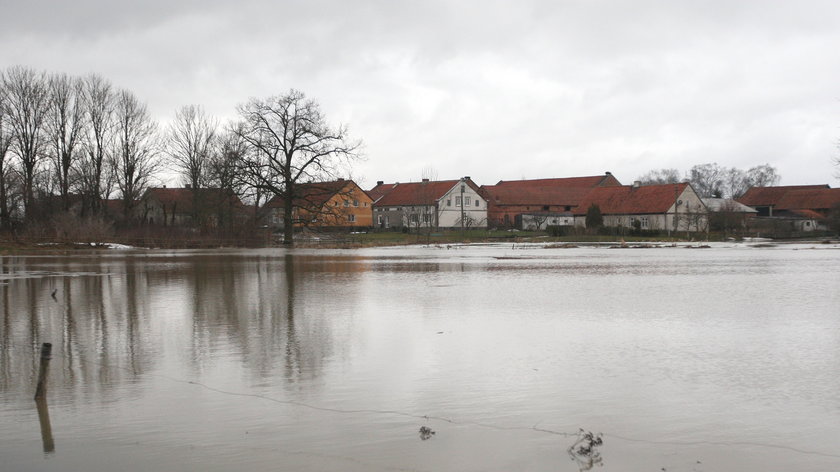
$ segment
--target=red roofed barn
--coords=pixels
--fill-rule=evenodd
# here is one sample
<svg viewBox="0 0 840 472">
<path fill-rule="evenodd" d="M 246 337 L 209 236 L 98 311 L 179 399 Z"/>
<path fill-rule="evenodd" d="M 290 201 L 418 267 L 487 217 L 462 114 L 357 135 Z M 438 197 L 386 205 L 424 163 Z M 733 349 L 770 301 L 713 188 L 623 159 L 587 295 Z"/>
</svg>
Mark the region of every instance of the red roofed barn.
<svg viewBox="0 0 840 472">
<path fill-rule="evenodd" d="M 138 214 L 139 219 L 146 224 L 165 226 L 204 226 L 217 227 L 238 218 L 244 217 L 244 206 L 238 196 L 233 191 L 216 188 L 175 188 L 160 187 L 148 189 L 143 195 L 135 210 Z"/>
<path fill-rule="evenodd" d="M 500 181 L 495 185 L 481 187 L 488 199 L 488 221 L 491 226 L 502 227 L 511 227 L 525 215 L 541 214 L 547 216 L 563 216 L 577 208 L 581 199 L 592 189 L 598 187 L 620 186 L 620 183 L 610 172 L 603 175 L 582 177 L 539 179 L 532 180 Z"/>
<path fill-rule="evenodd" d="M 605 226 L 633 228 L 636 220 L 641 229 L 684 231 L 707 231 L 707 208 L 689 183 L 667 184 L 642 186 L 636 183 L 632 186 L 618 186 L 594 188 L 581 200 L 579 205 L 574 211 L 576 226 L 585 226 L 586 214 L 589 207 L 594 204 L 598 206 L 603 217 Z"/>
</svg>

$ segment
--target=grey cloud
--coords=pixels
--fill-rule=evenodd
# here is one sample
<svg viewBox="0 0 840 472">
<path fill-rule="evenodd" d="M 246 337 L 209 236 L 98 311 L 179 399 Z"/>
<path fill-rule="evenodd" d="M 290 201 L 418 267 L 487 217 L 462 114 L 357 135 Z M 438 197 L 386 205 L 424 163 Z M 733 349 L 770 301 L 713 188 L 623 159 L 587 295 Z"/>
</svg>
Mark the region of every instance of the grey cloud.
<svg viewBox="0 0 840 472">
<path fill-rule="evenodd" d="M 358 168 L 370 180 L 408 180 L 429 164 L 444 178 L 467 173 L 488 183 L 505 178 L 590 174 L 611 170 L 627 182 L 652 167 L 689 167 L 695 163 L 711 161 L 744 167 L 767 162 L 779 166 L 786 184 L 826 180 L 840 120 L 838 109 L 840 62 L 835 53 L 840 43 L 835 19 L 840 10 L 833 2 L 743 2 L 473 1 L 453 2 L 333 1 L 155 2 L 124 6 L 87 0 L 80 3 L 17 4 L 0 16 L 0 64 L 22 63 L 45 69 L 81 73 L 97 71 L 149 101 L 152 110 L 164 120 L 180 105 L 199 102 L 218 115 L 233 116 L 236 105 L 251 96 L 275 95 L 295 86 L 321 101 L 330 118 L 349 123 L 355 135 L 366 140 L 369 160 Z"/>
</svg>

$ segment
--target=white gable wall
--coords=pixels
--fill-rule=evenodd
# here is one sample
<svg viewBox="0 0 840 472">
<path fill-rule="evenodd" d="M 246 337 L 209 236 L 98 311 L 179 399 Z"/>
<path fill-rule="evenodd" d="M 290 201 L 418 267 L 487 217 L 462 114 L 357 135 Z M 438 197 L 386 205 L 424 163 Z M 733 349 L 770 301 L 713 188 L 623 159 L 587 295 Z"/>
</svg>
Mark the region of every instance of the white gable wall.
<svg viewBox="0 0 840 472">
<path fill-rule="evenodd" d="M 465 183 L 459 182 L 438 200 L 438 227 L 461 228 L 462 205 L 463 205 L 464 227 L 474 227 L 487 228 L 487 201 L 476 192 L 475 190 Z M 463 202 L 461 199 L 463 194 Z"/>
</svg>

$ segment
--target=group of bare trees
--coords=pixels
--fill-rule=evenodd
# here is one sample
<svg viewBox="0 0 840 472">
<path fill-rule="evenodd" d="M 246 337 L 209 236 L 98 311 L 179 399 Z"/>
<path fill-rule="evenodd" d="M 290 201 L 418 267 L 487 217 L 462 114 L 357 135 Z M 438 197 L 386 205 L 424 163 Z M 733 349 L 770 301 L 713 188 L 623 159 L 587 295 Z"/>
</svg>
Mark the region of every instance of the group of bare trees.
<svg viewBox="0 0 840 472">
<path fill-rule="evenodd" d="M 229 191 L 257 205 L 274 196 L 280 196 L 285 203 L 285 221 L 291 221 L 298 184 L 328 180 L 346 172 L 348 164 L 359 156 L 360 141 L 349 141 L 346 127 L 329 127 L 317 103 L 296 90 L 264 99 L 252 99 L 238 107 L 238 118 L 224 125 L 198 105 L 181 106 L 168 128 L 161 129 L 144 103 L 129 91 L 118 89 L 101 76 L 72 77 L 66 74 L 51 74 L 16 65 L 0 72 L 0 225 L 6 229 L 14 222 L 33 222 L 57 210 L 66 212 L 77 202 L 81 202 L 81 214 L 102 216 L 106 209 L 105 200 L 117 197 L 124 218 L 132 215 L 143 192 L 157 180 L 162 171 L 174 171 L 191 189 L 214 188 Z M 291 242 L 293 225 L 286 225 L 285 241 Z M 49 202 L 52 208 L 44 209 L 44 202 Z"/>
<path fill-rule="evenodd" d="M 702 197 L 738 198 L 746 192 L 750 187 L 761 187 L 777 185 L 781 178 L 774 167 L 768 164 L 758 165 L 745 171 L 738 168 L 721 166 L 716 163 L 707 163 L 693 166 L 683 177 L 678 169 L 669 168 L 652 170 L 637 179 L 644 185 L 676 183 L 683 181 L 687 181 L 691 183 L 695 191 Z"/>
<path fill-rule="evenodd" d="M 95 214 L 102 210 L 102 202 L 119 189 L 119 195 L 129 201 L 154 174 L 156 157 L 159 150 L 156 134 L 157 126 L 145 106 L 129 91 L 118 91 L 105 79 L 97 75 L 75 77 L 64 74 L 49 74 L 24 67 L 16 66 L 0 71 L 0 207 L 2 228 L 8 228 L 14 220 L 34 221 L 48 214 L 46 206 L 65 211 L 69 209 L 75 196 L 80 197 L 82 213 Z"/>
</svg>

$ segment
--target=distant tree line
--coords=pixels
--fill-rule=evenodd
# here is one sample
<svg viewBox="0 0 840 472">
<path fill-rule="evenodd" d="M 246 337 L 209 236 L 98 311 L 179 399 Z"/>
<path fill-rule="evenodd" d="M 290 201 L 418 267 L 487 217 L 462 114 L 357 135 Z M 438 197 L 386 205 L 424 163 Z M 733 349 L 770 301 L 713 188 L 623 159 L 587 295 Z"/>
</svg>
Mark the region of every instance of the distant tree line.
<svg viewBox="0 0 840 472">
<path fill-rule="evenodd" d="M 147 188 L 160 182 L 163 171 L 176 172 L 190 189 L 215 188 L 230 191 L 256 207 L 277 194 L 287 202 L 286 221 L 290 221 L 297 184 L 331 179 L 349 170 L 347 165 L 357 158 L 361 142 L 349 140 L 346 126 L 329 127 L 317 103 L 296 90 L 263 99 L 254 98 L 237 107 L 238 118 L 226 124 L 209 115 L 199 104 L 179 107 L 171 124 L 162 128 L 154 119 L 145 104 L 130 91 L 115 87 L 108 79 L 96 74 L 79 77 L 15 66 L 0 70 L 0 230 L 43 221 L 74 207 L 81 216 L 108 217 L 108 199 L 118 200 L 122 221 L 136 220 L 136 204 Z M 285 238 L 291 243 L 291 224 Z"/>
<path fill-rule="evenodd" d="M 761 187 L 777 185 L 782 180 L 775 167 L 768 164 L 758 165 L 745 171 L 739 168 L 721 166 L 716 163 L 707 163 L 693 166 L 689 171 L 683 174 L 677 169 L 667 168 L 652 170 L 636 179 L 645 185 L 676 183 L 686 181 L 690 182 L 700 197 L 739 198 L 751 187 Z"/>
</svg>

